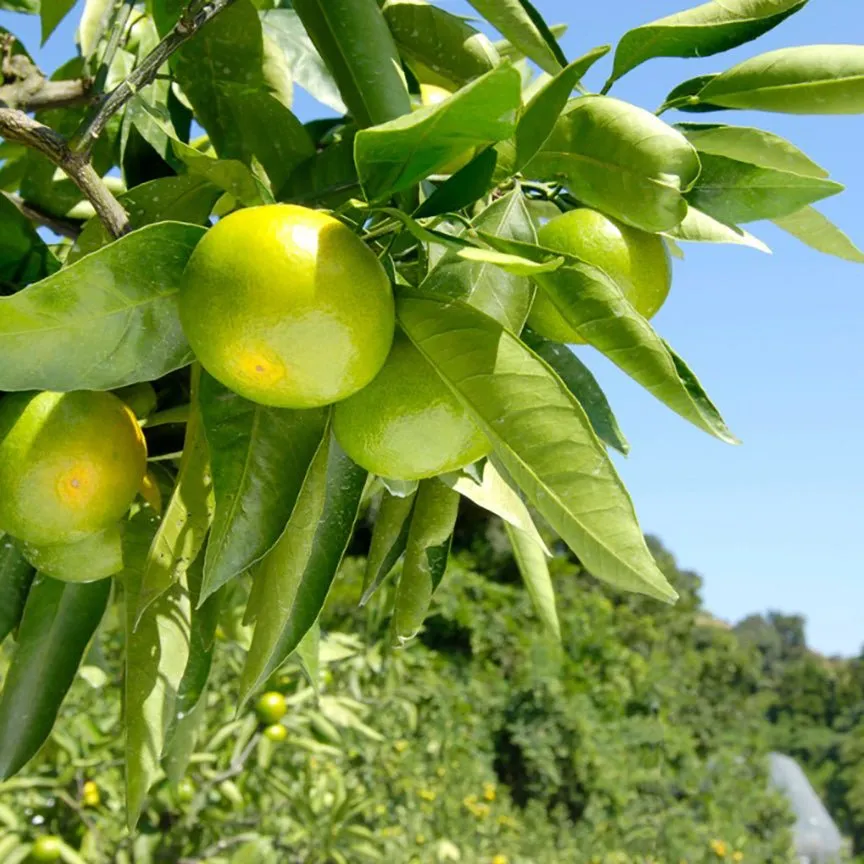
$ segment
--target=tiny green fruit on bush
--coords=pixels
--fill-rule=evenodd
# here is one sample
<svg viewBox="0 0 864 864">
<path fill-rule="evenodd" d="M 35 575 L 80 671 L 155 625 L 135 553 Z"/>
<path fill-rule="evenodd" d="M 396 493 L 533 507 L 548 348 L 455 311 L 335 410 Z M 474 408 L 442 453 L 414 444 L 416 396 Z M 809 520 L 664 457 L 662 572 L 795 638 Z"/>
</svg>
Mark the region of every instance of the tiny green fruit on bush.
<svg viewBox="0 0 864 864">
<path fill-rule="evenodd" d="M 404 334 L 397 331 L 392 349 L 384 366 L 372 383 L 355 395 L 337 404 L 333 416 L 334 433 L 347 454 L 365 469 L 382 476 L 407 480 L 427 478 L 465 467 L 490 453 L 490 444 L 465 408 L 435 373 L 434 369 Z"/>
<path fill-rule="evenodd" d="M 255 704 L 255 709 L 260 721 L 268 726 L 276 724 L 284 717 L 287 712 L 287 705 L 284 695 L 275 691 L 268 691 L 260 696 Z"/>
<path fill-rule="evenodd" d="M 58 837 L 50 835 L 43 835 L 36 839 L 30 852 L 30 856 L 33 861 L 42 864 L 61 860 L 62 848 L 62 841 Z"/>
<path fill-rule="evenodd" d="M 341 222 L 319 211 L 288 205 L 272 205 L 241 210 L 223 218 L 198 244 L 186 268 L 179 299 L 181 319 L 189 341 L 206 370 L 241 395 L 267 405 L 305 409 L 328 404 L 351 395 L 369 383 L 382 366 L 393 339 L 393 300 L 388 278 L 372 252 Z"/>
<path fill-rule="evenodd" d="M 621 223 L 589 208 L 580 208 L 554 218 L 538 229 L 538 242 L 545 247 L 574 256 L 601 269 L 613 279 L 639 314 L 647 319 L 653 318 L 665 301 L 671 288 L 672 272 L 670 257 L 662 238 Z M 539 292 L 535 299 L 528 321 L 529 327 L 544 337 L 558 342 L 583 343 L 583 338 L 563 316 L 545 293 Z M 575 292 L 579 292 L 579 284 L 575 281 L 569 288 Z"/>
<path fill-rule="evenodd" d="M 531 3 L 472 2 L 484 22 L 476 26 L 439 5 L 411 0 L 295 0 L 290 5 L 218 0 L 188 10 L 182 1 L 134 2 L 83 11 L 74 61 L 41 76 L 22 42 L 6 31 L 0 111 L 0 528 L 0 634 L 11 651 L 0 697 L 0 780 L 15 774 L 43 748 L 78 670 L 95 680 L 100 660 L 90 649 L 102 628 L 122 621 L 112 648 L 123 660 L 123 755 L 128 826 L 133 829 L 163 773 L 177 789 L 215 659 L 221 652 L 236 660 L 232 712 L 266 689 L 294 655 L 312 679 L 323 655 L 322 611 L 344 585 L 346 550 L 367 556 L 354 598 L 399 646 L 426 632 L 429 609 L 448 601 L 448 560 L 464 498 L 504 519 L 502 537 L 550 638 L 562 638 L 544 529 L 549 528 L 593 576 L 617 589 L 672 603 L 677 595 L 648 546 L 608 450 L 630 447 L 589 367 L 595 350 L 684 420 L 723 442 L 737 441 L 695 374 L 649 321 L 666 299 L 672 277 L 667 249 L 688 241 L 766 247 L 741 225 L 769 221 L 823 252 L 862 263 L 864 254 L 813 205 L 843 188 L 799 149 L 771 131 L 735 123 L 736 109 L 797 114 L 864 114 L 864 46 L 784 48 L 684 82 L 648 110 L 608 94 L 619 79 L 658 57 L 706 57 L 751 42 L 812 3 L 711 3 L 624 33 L 610 61 L 575 28 L 573 61 Z M 286 712 L 279 695 L 237 722 L 260 744 Z M 39 14 L 46 39 L 71 5 L 0 0 L 0 8 Z M 291 108 L 295 84 L 331 109 L 327 118 L 298 118 Z M 320 749 L 343 737 L 323 712 L 301 730 Z M 351 698 L 325 692 L 314 699 L 342 717 Z M 221 794 L 238 802 L 236 775 L 224 776 Z M 584 364 L 561 343 L 587 342 Z M 606 84 L 591 78 L 608 62 Z M 707 124 L 693 115 L 723 110 Z M 37 227 L 60 233 L 47 244 Z"/>
<path fill-rule="evenodd" d="M 275 743 L 277 743 L 285 741 L 288 735 L 288 731 L 286 727 L 280 723 L 277 722 L 267 726 L 263 733 L 267 739 Z"/>
<path fill-rule="evenodd" d="M 125 514 L 141 485 L 146 467 L 146 448 L 144 439 L 132 413 L 121 401 L 111 394 L 94 392 L 60 393 L 43 392 L 8 395 L 0 404 L 0 529 L 31 544 L 46 545 L 75 541 L 108 528 Z"/>
</svg>

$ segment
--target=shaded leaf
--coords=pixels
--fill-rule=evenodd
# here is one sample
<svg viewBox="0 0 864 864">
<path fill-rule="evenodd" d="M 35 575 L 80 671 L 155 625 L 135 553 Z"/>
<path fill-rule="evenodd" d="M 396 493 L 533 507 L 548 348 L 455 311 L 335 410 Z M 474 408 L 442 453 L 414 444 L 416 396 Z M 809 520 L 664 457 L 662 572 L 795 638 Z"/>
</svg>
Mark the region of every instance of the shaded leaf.
<svg viewBox="0 0 864 864">
<path fill-rule="evenodd" d="M 365 605 L 387 577 L 405 550 L 410 524 L 410 517 L 414 504 L 416 491 L 407 496 L 397 496 L 384 491 L 375 519 L 372 531 L 372 537 L 364 575 L 363 592 L 360 601 L 361 606 Z"/>
<path fill-rule="evenodd" d="M 838 228 L 820 212 L 810 207 L 806 207 L 785 217 L 772 220 L 777 226 L 816 250 L 851 262 L 864 263 L 864 253 Z"/>
<path fill-rule="evenodd" d="M 347 128 L 337 135 L 337 139 L 320 152 L 299 165 L 277 193 L 278 200 L 312 206 L 339 207 L 359 192 L 360 185 L 354 160 L 354 145 L 355 129 Z"/>
<path fill-rule="evenodd" d="M 560 641 L 561 635 L 555 600 L 555 596 L 547 561 L 543 550 L 531 535 L 505 522 L 505 528 L 511 547 L 515 561 L 540 619 L 544 626 Z"/>
<path fill-rule="evenodd" d="M 718 73 L 709 73 L 689 79 L 676 86 L 667 96 L 657 113 L 660 114 L 673 108 L 687 113 L 701 113 L 730 110 L 718 105 L 700 101 L 698 94 L 702 91 L 709 82 L 718 77 Z"/>
<path fill-rule="evenodd" d="M 20 770 L 39 749 L 50 733 L 63 700 L 74 678 L 87 646 L 105 611 L 110 591 L 110 583 L 106 581 L 83 584 L 66 583 L 40 575 L 33 583 L 26 601 L 18 635 L 18 646 L 6 675 L 0 701 L 0 778 L 5 780 Z"/>
<path fill-rule="evenodd" d="M 646 545 L 631 502 L 602 444 L 597 438 L 583 409 L 556 375 L 517 338 L 492 319 L 466 305 L 402 291 L 397 303 L 397 315 L 404 330 L 471 414 L 494 446 L 494 457 L 531 502 L 594 575 L 622 589 L 642 592 L 669 601 L 676 596 L 656 565 Z"/>
<path fill-rule="evenodd" d="M 0 223 L 4 227 L 0 236 L 0 294 L 7 294 L 52 274 L 60 268 L 60 263 L 39 235 L 32 224 L 5 195 L 0 192 Z"/>
<path fill-rule="evenodd" d="M 0 645 L 19 624 L 34 575 L 34 568 L 24 557 L 15 543 L 7 535 L 0 535 Z"/>
<path fill-rule="evenodd" d="M 460 494 L 433 477 L 420 482 L 411 516 L 404 561 L 395 596 L 391 626 L 395 644 L 403 645 L 416 635 L 427 615 L 433 595 L 445 573 L 459 504 Z"/>
<path fill-rule="evenodd" d="M 529 176 L 561 181 L 581 201 L 638 228 L 651 232 L 667 230 L 683 220 L 688 206 L 682 194 L 692 186 L 699 173 L 699 160 L 695 150 L 682 134 L 643 109 L 609 97 L 591 96 L 572 100 L 560 118 L 544 147 L 524 170 Z"/>
<path fill-rule="evenodd" d="M 556 372 L 573 396 L 578 401 L 588 417 L 594 431 L 603 442 L 625 455 L 629 454 L 630 446 L 619 426 L 615 416 L 605 394 L 589 368 L 565 345 L 546 339 L 533 331 L 527 330 L 522 335 L 522 340 Z"/>
<path fill-rule="evenodd" d="M 293 510 L 311 462 L 325 432 L 327 417 L 325 409 L 296 410 L 263 406 L 240 397 L 205 373 L 201 377 L 200 401 L 205 434 L 209 445 L 215 500 L 215 513 L 207 547 L 201 596 L 202 601 L 265 555 L 278 540 Z"/>
<path fill-rule="evenodd" d="M 39 390 L 115 389 L 124 385 L 157 378 L 190 362 L 191 352 L 180 325 L 176 296 L 184 266 L 204 230 L 198 226 L 167 222 L 142 228 L 10 297 L 0 298 L 0 355 L 4 356 L 0 376 L 0 390 Z"/>
<path fill-rule="evenodd" d="M 414 213 L 415 218 L 422 218 L 460 210 L 472 204 L 484 195 L 493 184 L 493 176 L 495 172 L 498 156 L 495 148 L 488 148 L 482 151 L 464 166 L 453 174 L 430 195 Z"/>
<path fill-rule="evenodd" d="M 303 671 L 312 687 L 318 692 L 320 673 L 320 643 L 321 631 L 319 622 L 316 620 L 300 642 L 296 650 L 297 655 Z"/>
</svg>

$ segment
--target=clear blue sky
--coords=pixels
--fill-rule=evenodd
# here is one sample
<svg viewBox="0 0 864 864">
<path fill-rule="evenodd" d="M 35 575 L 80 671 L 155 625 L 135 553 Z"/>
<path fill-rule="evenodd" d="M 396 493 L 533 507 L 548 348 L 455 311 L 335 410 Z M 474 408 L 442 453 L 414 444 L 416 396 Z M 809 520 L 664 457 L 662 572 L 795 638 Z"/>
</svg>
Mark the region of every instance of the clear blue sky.
<svg viewBox="0 0 864 864">
<path fill-rule="evenodd" d="M 864 268 L 815 253 L 767 224 L 752 227 L 775 251 L 770 257 L 745 248 L 686 245 L 686 261 L 677 262 L 672 296 L 654 321 L 659 331 L 691 365 L 743 444 L 735 448 L 719 443 L 672 414 L 589 348 L 578 352 L 595 369 L 632 444 L 632 456 L 618 463 L 646 530 L 660 536 L 682 564 L 704 575 L 706 604 L 716 615 L 734 621 L 751 612 L 775 608 L 806 615 L 811 645 L 825 653 L 856 654 L 864 643 L 864 310 Z M 809 43 L 864 42 L 864 5 L 858 0 L 812 0 L 807 7 L 757 43 L 701 61 L 655 60 L 618 82 L 612 94 L 653 109 L 676 83 L 702 72 L 718 71 L 756 52 Z M 864 116 L 815 118 L 728 112 L 721 122 L 758 125 L 790 138 L 848 187 L 844 194 L 818 206 L 863 245 L 864 171 L 860 154 L 864 131 Z M 592 46 L 614 42 L 626 29 L 687 7 L 687 0 L 606 0 L 602 3 L 534 0 L 549 21 L 571 25 L 562 43 L 567 56 L 576 57 Z M 42 51 L 38 51 L 38 21 L 0 12 L 0 24 L 19 34 L 46 69 L 52 69 L 69 56 L 74 25 L 72 15 Z M 585 82 L 598 89 L 608 69 L 608 58 Z M 436 0 L 451 11 L 470 12 L 463 0 Z M 308 100 L 299 100 L 298 111 L 307 119 Z"/>
</svg>

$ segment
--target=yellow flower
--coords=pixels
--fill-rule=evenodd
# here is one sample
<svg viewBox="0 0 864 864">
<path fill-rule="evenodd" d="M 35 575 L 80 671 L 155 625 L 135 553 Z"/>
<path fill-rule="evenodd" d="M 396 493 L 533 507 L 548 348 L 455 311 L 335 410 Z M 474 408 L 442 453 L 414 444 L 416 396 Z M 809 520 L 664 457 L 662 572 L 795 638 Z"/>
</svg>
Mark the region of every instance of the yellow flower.
<svg viewBox="0 0 864 864">
<path fill-rule="evenodd" d="M 496 783 L 486 782 L 488 783 L 484 783 L 483 790 L 483 796 L 486 800 L 490 802 L 495 801 L 496 795 Z"/>
<path fill-rule="evenodd" d="M 490 813 L 490 809 L 488 805 L 483 803 L 477 803 L 472 810 L 473 815 L 479 819 L 483 819 L 487 817 Z"/>
<path fill-rule="evenodd" d="M 375 807 L 375 811 L 376 815 L 383 815 L 387 813 L 387 808 L 385 804 L 380 804 Z"/>
<path fill-rule="evenodd" d="M 418 790 L 418 794 L 421 799 L 428 801 L 434 801 L 437 796 L 435 791 L 426 788 Z"/>
<path fill-rule="evenodd" d="M 99 789 L 97 785 L 94 781 L 87 781 L 83 784 L 82 791 L 82 798 L 83 804 L 87 807 L 95 808 L 99 806 L 101 802 L 101 797 Z"/>
<path fill-rule="evenodd" d="M 463 804 L 466 808 L 471 809 L 477 802 L 477 796 L 472 794 L 467 796 L 463 800 Z"/>
<path fill-rule="evenodd" d="M 709 844 L 714 853 L 720 858 L 726 858 L 728 851 L 728 845 L 723 840 L 714 839 Z"/>
<path fill-rule="evenodd" d="M 732 855 L 732 859 L 735 864 L 739 864 L 744 860 L 744 856 L 743 852 L 736 850 Z"/>
<path fill-rule="evenodd" d="M 516 820 L 512 817 L 506 814 L 501 814 L 497 820 L 499 825 L 503 827 L 515 828 L 517 824 Z"/>
<path fill-rule="evenodd" d="M 400 754 L 407 750 L 409 745 L 407 741 L 403 739 L 398 739 L 400 740 L 395 741 L 393 745 L 394 749 Z"/>
<path fill-rule="evenodd" d="M 507 856 L 503 854 L 496 854 L 492 859 L 491 864 L 509 864 L 509 860 Z"/>
</svg>

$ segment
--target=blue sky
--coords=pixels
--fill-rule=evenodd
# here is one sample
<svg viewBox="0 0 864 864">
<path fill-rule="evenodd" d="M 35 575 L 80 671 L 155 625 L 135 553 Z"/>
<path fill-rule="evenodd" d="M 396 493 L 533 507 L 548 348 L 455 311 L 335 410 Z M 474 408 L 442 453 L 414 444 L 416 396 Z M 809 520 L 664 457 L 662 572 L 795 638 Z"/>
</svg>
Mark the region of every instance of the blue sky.
<svg viewBox="0 0 864 864">
<path fill-rule="evenodd" d="M 644 530 L 659 535 L 682 564 L 704 575 L 706 604 L 718 616 L 734 621 L 753 611 L 777 609 L 806 615 L 810 644 L 824 653 L 856 654 L 864 644 L 864 344 L 864 268 L 818 254 L 769 225 L 751 228 L 775 250 L 772 256 L 739 247 L 686 245 L 686 260 L 675 264 L 675 279 L 670 299 L 655 319 L 657 329 L 691 365 L 743 444 L 737 448 L 719 443 L 672 414 L 591 349 L 578 350 L 600 378 L 633 448 L 630 457 L 617 463 L 635 501 Z M 805 9 L 753 45 L 703 60 L 655 60 L 625 77 L 611 93 L 653 110 L 675 84 L 702 72 L 718 71 L 752 54 L 788 45 L 864 41 L 864 5 L 856 0 L 812 0 Z M 861 166 L 862 116 L 813 118 L 728 111 L 721 122 L 761 126 L 791 139 L 847 186 L 847 192 L 818 206 L 856 240 L 864 245 L 864 171 Z M 607 0 L 601 3 L 575 3 L 570 0 L 534 0 L 547 20 L 571 25 L 561 44 L 571 58 L 594 46 L 614 42 L 627 29 L 687 7 L 687 0 Z M 53 69 L 71 53 L 74 14 L 40 52 L 37 20 L 0 12 L 0 23 L 19 35 L 46 69 Z M 608 69 L 608 58 L 585 82 L 598 90 Z M 463 0 L 437 0 L 453 12 L 471 12 Z M 308 120 L 309 100 L 298 100 L 298 112 Z"/>
</svg>

